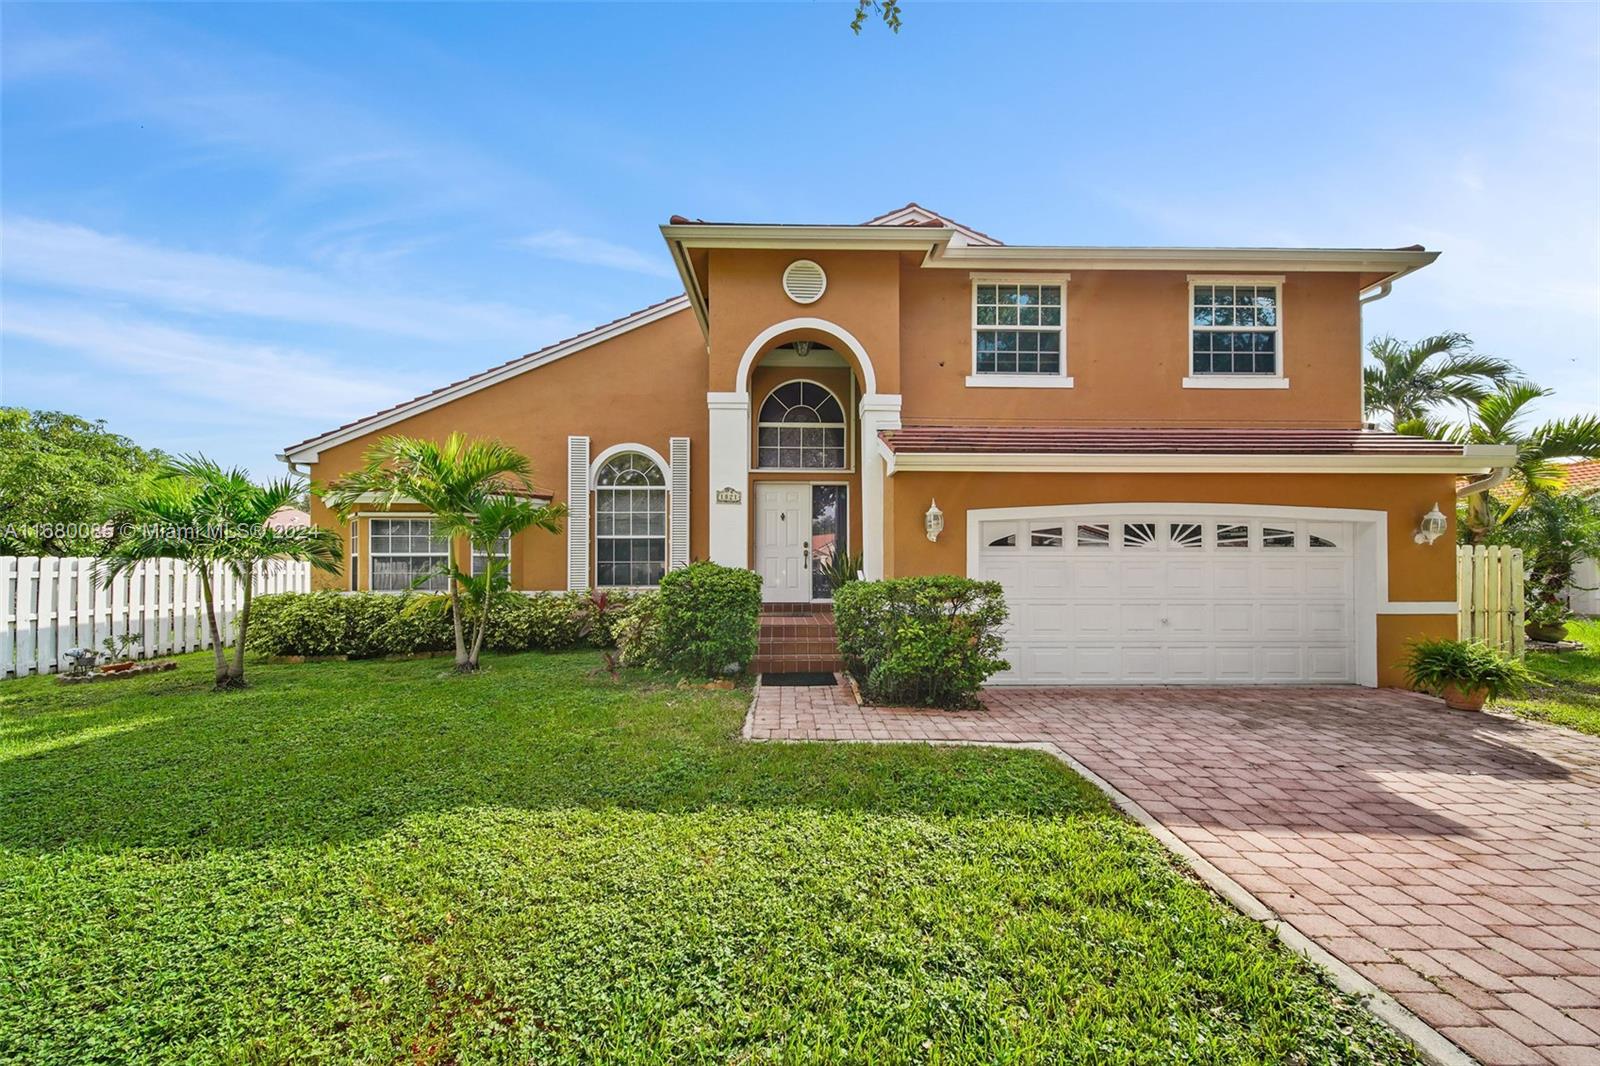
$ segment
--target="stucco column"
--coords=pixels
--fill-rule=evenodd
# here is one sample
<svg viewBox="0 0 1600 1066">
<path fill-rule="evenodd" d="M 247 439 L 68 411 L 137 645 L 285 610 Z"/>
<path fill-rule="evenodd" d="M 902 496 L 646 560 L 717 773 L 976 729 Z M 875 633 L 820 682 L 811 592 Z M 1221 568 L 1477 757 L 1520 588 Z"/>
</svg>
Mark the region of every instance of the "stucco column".
<svg viewBox="0 0 1600 1066">
<path fill-rule="evenodd" d="M 709 419 L 708 465 L 710 488 L 707 497 L 710 560 L 720 565 L 742 568 L 749 568 L 748 524 L 750 448 L 750 398 L 745 392 L 709 392 L 708 397 Z M 723 498 L 729 495 L 726 489 L 737 495 L 737 502 L 729 502 Z"/>
<path fill-rule="evenodd" d="M 863 568 L 868 581 L 884 577 L 884 490 L 885 466 L 878 449 L 878 435 L 881 430 L 900 428 L 901 395 L 868 393 L 860 400 L 861 486 L 861 511 Z"/>
</svg>

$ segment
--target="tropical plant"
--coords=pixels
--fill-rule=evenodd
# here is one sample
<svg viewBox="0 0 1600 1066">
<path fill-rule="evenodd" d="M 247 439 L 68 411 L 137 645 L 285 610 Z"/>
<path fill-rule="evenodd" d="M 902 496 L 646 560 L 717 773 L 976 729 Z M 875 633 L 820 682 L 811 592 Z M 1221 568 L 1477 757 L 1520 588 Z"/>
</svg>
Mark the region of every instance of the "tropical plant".
<svg viewBox="0 0 1600 1066">
<path fill-rule="evenodd" d="M 820 566 L 820 571 L 829 585 L 830 591 L 835 593 L 846 584 L 858 580 L 863 568 L 863 556 L 858 553 L 854 554 L 841 550 L 835 550 L 828 555 Z"/>
<path fill-rule="evenodd" d="M 1498 527 L 1512 518 L 1532 497 L 1560 490 L 1562 479 L 1558 460 L 1600 458 L 1600 417 L 1585 415 L 1549 421 L 1526 430 L 1523 425 L 1529 405 L 1552 394 L 1550 390 L 1522 381 L 1505 382 L 1474 404 L 1467 423 L 1444 434 L 1450 439 L 1466 444 L 1513 446 L 1518 451 L 1509 477 L 1515 493 L 1504 507 L 1495 506 L 1486 490 L 1473 493 L 1467 498 L 1464 515 L 1471 543 L 1488 543 Z"/>
<path fill-rule="evenodd" d="M 477 671 L 480 653 L 492 613 L 494 594 L 507 564 L 490 550 L 504 538 L 535 526 L 556 534 L 566 510 L 560 505 L 540 505 L 533 497 L 530 461 L 518 451 L 498 441 L 475 439 L 454 432 L 443 443 L 402 436 L 385 436 L 364 455 L 365 465 L 321 490 L 325 501 L 346 519 L 359 505 L 386 508 L 399 503 L 416 503 L 432 515 L 436 532 L 452 543 L 464 537 L 473 549 L 490 556 L 485 572 L 475 576 L 461 569 L 452 558 L 440 570 L 449 577 L 449 600 L 457 671 Z M 419 583 L 434 573 L 419 576 Z M 472 632 L 468 633 L 470 607 Z"/>
<path fill-rule="evenodd" d="M 1396 432 L 1428 436 L 1430 414 L 1441 406 L 1453 403 L 1477 403 L 1498 385 L 1514 378 L 1517 370 L 1509 361 L 1475 353 L 1468 335 L 1451 331 L 1408 344 L 1389 336 L 1373 338 L 1368 345 L 1369 364 L 1363 369 L 1363 404 L 1370 418 L 1383 413 Z"/>
<path fill-rule="evenodd" d="M 656 655 L 662 665 L 679 672 L 717 679 L 730 669 L 742 671 L 758 651 L 762 580 L 759 575 L 742 568 L 721 566 L 708 561 L 700 561 L 668 572 L 661 581 L 651 614 Z"/>
<path fill-rule="evenodd" d="M 299 479 L 284 479 L 258 484 L 241 468 L 226 469 L 201 455 L 168 462 L 156 477 L 114 497 L 110 504 L 126 517 L 119 537 L 104 547 L 99 566 L 102 581 L 109 587 L 117 577 L 141 562 L 161 557 L 185 561 L 197 569 L 215 660 L 215 685 L 220 689 L 244 686 L 244 660 L 257 570 L 265 562 L 302 560 L 323 571 L 336 572 L 342 552 L 341 540 L 334 532 L 315 527 L 273 528 L 267 519 L 305 491 Z M 215 608 L 213 580 L 226 572 L 239 579 L 242 594 L 233 656 L 230 663 Z"/>
<path fill-rule="evenodd" d="M 977 691 L 988 677 L 1008 668 L 1001 631 L 1008 616 L 1001 585 L 955 576 L 934 576 L 873 581 L 852 581 L 838 591 L 834 608 L 841 657 L 870 700 L 880 703 L 962 708 L 977 706 Z"/>
<path fill-rule="evenodd" d="M 1534 625 L 1558 626 L 1572 616 L 1567 600 L 1578 564 L 1586 557 L 1600 557 L 1600 501 L 1592 494 L 1559 492 L 1537 494 L 1495 529 L 1492 540 L 1520 548 L 1524 553 L 1526 620 Z"/>
<path fill-rule="evenodd" d="M 1453 689 L 1462 694 L 1481 693 L 1491 699 L 1517 695 L 1532 676 L 1521 661 L 1507 656 L 1481 642 L 1445 639 L 1441 640 L 1421 640 L 1411 643 L 1402 665 L 1410 686 L 1416 690 L 1442 695 Z"/>
</svg>

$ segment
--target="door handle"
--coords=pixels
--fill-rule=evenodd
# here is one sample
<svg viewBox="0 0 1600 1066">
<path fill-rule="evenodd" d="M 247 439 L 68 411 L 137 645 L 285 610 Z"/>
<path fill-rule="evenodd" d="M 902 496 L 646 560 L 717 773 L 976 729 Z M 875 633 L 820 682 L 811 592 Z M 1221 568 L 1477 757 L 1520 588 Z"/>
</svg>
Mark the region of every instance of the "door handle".
<svg viewBox="0 0 1600 1066">
<path fill-rule="evenodd" d="M 803 564 L 804 568 L 810 569 L 810 553 L 811 547 L 809 542 L 802 542 Z"/>
</svg>

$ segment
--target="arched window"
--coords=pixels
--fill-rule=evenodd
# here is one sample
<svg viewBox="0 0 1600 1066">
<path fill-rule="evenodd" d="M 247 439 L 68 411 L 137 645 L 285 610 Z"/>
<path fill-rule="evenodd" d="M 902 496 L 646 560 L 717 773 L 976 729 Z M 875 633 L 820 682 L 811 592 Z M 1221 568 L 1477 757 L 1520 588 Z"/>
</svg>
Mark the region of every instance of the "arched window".
<svg viewBox="0 0 1600 1066">
<path fill-rule="evenodd" d="M 846 432 L 843 408 L 831 392 L 822 386 L 808 381 L 793 381 L 782 385 L 771 392 L 760 408 L 758 419 L 758 466 L 762 468 L 841 469 L 845 467 L 845 448 Z"/>
<path fill-rule="evenodd" d="M 597 587 L 636 587 L 657 585 L 665 571 L 666 553 L 667 495 L 665 472 L 651 457 L 638 452 L 621 452 L 609 458 L 598 470 L 594 479 Z"/>
</svg>

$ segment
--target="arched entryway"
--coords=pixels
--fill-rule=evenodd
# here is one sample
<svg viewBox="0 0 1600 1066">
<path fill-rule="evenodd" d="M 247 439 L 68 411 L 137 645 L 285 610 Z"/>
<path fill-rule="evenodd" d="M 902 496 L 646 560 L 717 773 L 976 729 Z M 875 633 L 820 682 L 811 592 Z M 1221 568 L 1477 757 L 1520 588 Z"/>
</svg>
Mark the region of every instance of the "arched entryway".
<svg viewBox="0 0 1600 1066">
<path fill-rule="evenodd" d="M 898 426 L 899 397 L 877 394 L 877 373 L 866 350 L 846 328 L 819 318 L 796 318 L 769 325 L 747 343 L 730 391 L 710 394 L 711 552 L 712 560 L 762 571 L 766 597 L 774 601 L 826 599 L 828 590 L 821 576 L 826 551 L 859 554 L 868 577 L 883 575 L 883 464 L 876 445 L 879 430 Z"/>
</svg>

